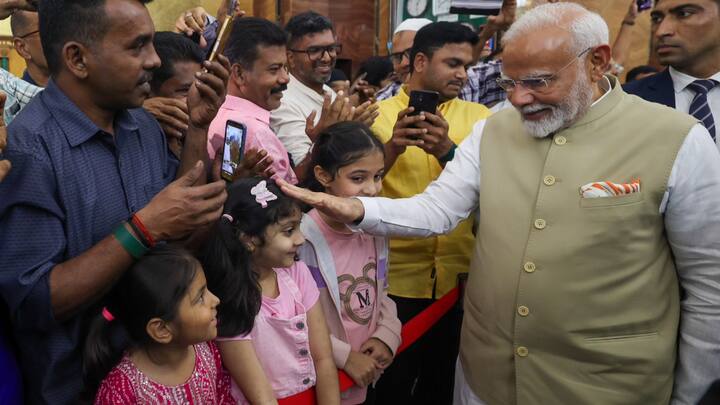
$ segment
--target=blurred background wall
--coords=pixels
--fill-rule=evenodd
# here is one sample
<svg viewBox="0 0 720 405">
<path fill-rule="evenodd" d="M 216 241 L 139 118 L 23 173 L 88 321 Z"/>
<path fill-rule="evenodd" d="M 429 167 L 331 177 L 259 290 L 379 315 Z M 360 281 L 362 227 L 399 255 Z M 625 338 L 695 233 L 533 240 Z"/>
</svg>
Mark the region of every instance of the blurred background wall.
<svg viewBox="0 0 720 405">
<path fill-rule="evenodd" d="M 344 45 L 341 63 L 348 70 L 355 70 L 363 60 L 375 54 L 382 55 L 387 54 L 387 46 L 395 22 L 406 16 L 406 0 L 239 0 L 240 6 L 247 14 L 280 21 L 283 25 L 292 15 L 311 9 L 328 16 L 334 21 L 340 42 Z M 155 24 L 157 30 L 171 30 L 177 17 L 184 11 L 192 7 L 201 6 L 215 15 L 221 0 L 155 0 L 147 5 Z M 610 26 L 611 44 L 617 34 L 624 16 L 632 0 L 575 0 L 575 1 L 602 15 Z M 633 28 L 634 34 L 630 55 L 625 64 L 626 71 L 635 66 L 648 63 L 649 37 L 649 12 L 640 15 L 636 24 Z M 24 68 L 24 61 L 12 48 L 9 18 L 0 22 L 0 56 L 5 67 L 16 75 L 21 75 Z M 441 3 L 447 3 L 447 0 L 427 0 L 427 7 L 424 15 L 434 19 L 454 19 L 452 15 L 437 15 L 433 13 Z M 527 0 L 528 6 L 541 3 L 545 0 Z M 468 17 L 461 17 L 461 21 L 468 20 Z M 471 19 L 475 22 L 480 19 Z"/>
</svg>

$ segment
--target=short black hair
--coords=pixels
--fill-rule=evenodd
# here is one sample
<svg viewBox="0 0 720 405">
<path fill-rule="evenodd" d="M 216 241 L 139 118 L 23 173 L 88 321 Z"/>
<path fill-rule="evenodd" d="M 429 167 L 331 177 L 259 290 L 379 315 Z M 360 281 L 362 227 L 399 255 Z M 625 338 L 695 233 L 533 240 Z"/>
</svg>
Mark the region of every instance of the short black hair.
<svg viewBox="0 0 720 405">
<path fill-rule="evenodd" d="M 285 26 L 285 30 L 288 35 L 288 44 L 290 45 L 294 43 L 305 35 L 319 33 L 330 29 L 335 35 L 335 31 L 331 20 L 327 17 L 313 11 L 308 11 L 296 15 L 291 18 Z"/>
<path fill-rule="evenodd" d="M 638 78 L 636 77 L 642 74 L 653 73 L 657 73 L 660 71 L 656 68 L 648 65 L 642 65 L 635 67 L 628 71 L 625 82 L 626 83 L 632 82 Z"/>
<path fill-rule="evenodd" d="M 13 37 L 17 37 L 21 35 L 25 35 L 29 32 L 25 32 L 30 22 L 28 16 L 29 18 L 29 13 L 37 13 L 32 11 L 18 10 L 12 14 L 10 21 L 11 32 Z"/>
<path fill-rule="evenodd" d="M 231 33 L 224 54 L 229 60 L 231 64 L 238 63 L 247 69 L 251 69 L 254 63 L 258 58 L 258 48 L 261 46 L 285 46 L 287 39 L 285 32 L 276 24 L 266 19 L 253 17 L 244 17 L 234 21 Z"/>
<path fill-rule="evenodd" d="M 188 37 L 184 35 L 172 32 L 157 32 L 153 40 L 154 47 L 161 61 L 161 66 L 153 71 L 153 76 L 150 82 L 152 90 L 156 92 L 164 82 L 176 75 L 174 67 L 177 62 L 194 62 L 201 64 L 204 59 L 204 53 L 200 47 Z"/>
<path fill-rule="evenodd" d="M 479 43 L 479 36 L 470 28 L 460 23 L 442 21 L 429 24 L 421 28 L 417 33 L 414 40 L 410 55 L 410 70 L 414 72 L 414 61 L 417 54 L 421 53 L 425 54 L 428 58 L 432 58 L 434 52 L 448 44 L 455 44 L 470 43 L 473 47 Z"/>
<path fill-rule="evenodd" d="M 62 65 L 62 48 L 69 41 L 76 41 L 91 47 L 103 38 L 108 29 L 108 20 L 104 9 L 106 0 L 41 0 L 39 4 L 39 21 L 40 37 L 50 73 L 54 75 L 58 73 Z M 146 4 L 153 0 L 136 0 L 144 4 Z"/>
<path fill-rule="evenodd" d="M 394 70 L 391 60 L 387 57 L 379 56 L 375 56 L 369 58 L 362 63 L 357 73 L 357 77 L 366 72 L 367 74 L 364 80 L 371 85 L 380 87 L 382 81 L 388 78 L 388 77 Z"/>
</svg>

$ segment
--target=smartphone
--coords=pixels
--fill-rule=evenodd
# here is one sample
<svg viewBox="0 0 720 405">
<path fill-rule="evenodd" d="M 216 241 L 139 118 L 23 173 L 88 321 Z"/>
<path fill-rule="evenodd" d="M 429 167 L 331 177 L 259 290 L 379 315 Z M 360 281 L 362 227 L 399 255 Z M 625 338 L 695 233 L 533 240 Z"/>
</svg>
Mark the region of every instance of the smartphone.
<svg viewBox="0 0 720 405">
<path fill-rule="evenodd" d="M 216 60 L 218 54 L 221 54 L 224 50 L 226 44 L 232 30 L 233 15 L 228 15 L 223 22 L 220 28 L 216 39 L 211 48 L 211 51 L 207 60 L 211 62 Z"/>
<path fill-rule="evenodd" d="M 245 141 L 247 129 L 244 124 L 229 120 L 226 124 L 225 136 L 223 146 L 223 157 L 221 169 L 221 176 L 225 181 L 232 182 L 235 170 L 241 162 L 244 151 Z"/>
<path fill-rule="evenodd" d="M 651 0 L 636 0 L 638 11 L 642 11 L 644 10 L 651 9 L 653 6 L 653 1 Z"/>
<path fill-rule="evenodd" d="M 409 107 L 414 107 L 414 111 L 409 115 L 417 115 L 423 112 L 427 112 L 433 114 L 437 113 L 436 112 L 439 100 L 439 93 L 434 91 L 419 90 L 415 90 L 410 92 L 409 103 Z"/>
</svg>

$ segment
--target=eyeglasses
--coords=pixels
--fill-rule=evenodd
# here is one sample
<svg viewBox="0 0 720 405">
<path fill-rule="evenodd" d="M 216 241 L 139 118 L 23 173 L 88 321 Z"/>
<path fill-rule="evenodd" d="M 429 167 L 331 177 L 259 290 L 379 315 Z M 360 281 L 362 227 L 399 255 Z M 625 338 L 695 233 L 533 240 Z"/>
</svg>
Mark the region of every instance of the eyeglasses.
<svg viewBox="0 0 720 405">
<path fill-rule="evenodd" d="M 19 36 L 16 38 L 23 39 L 24 39 L 34 34 L 39 33 L 39 28 L 38 30 L 32 31 L 28 33 L 21 36 Z"/>
<path fill-rule="evenodd" d="M 333 44 L 326 46 L 315 46 L 309 47 L 304 50 L 294 49 L 290 49 L 290 51 L 300 53 L 306 53 L 311 61 L 315 61 L 321 59 L 324 55 L 327 52 L 330 57 L 335 57 L 341 53 L 342 49 L 342 44 Z"/>
<path fill-rule="evenodd" d="M 507 92 L 511 92 L 519 85 L 530 91 L 542 92 L 548 89 L 553 81 L 557 79 L 558 75 L 577 61 L 581 57 L 593 48 L 591 47 L 581 52 L 572 60 L 563 67 L 553 74 L 543 77 L 535 77 L 516 80 L 508 78 L 503 78 L 501 77 L 496 79 L 497 85 Z"/>
<path fill-rule="evenodd" d="M 400 64 L 402 62 L 403 58 L 410 58 L 410 53 L 411 49 L 407 49 L 401 52 L 391 53 L 390 56 L 391 61 L 396 64 Z"/>
</svg>

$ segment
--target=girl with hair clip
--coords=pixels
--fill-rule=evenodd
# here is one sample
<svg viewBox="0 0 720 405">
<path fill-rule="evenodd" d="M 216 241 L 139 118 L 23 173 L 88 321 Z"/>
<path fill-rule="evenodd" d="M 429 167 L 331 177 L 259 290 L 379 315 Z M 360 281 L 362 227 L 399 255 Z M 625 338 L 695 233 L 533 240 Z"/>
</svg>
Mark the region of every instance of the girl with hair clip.
<svg viewBox="0 0 720 405">
<path fill-rule="evenodd" d="M 94 404 L 234 404 L 230 390 L 230 377 L 223 368 L 219 351 L 211 341 L 217 334 L 216 309 L 219 299 L 208 290 L 204 273 L 200 263 L 185 250 L 168 246 L 159 246 L 137 261 L 120 279 L 108 295 L 105 306 L 92 322 L 85 346 L 84 366 L 86 386 L 91 393 L 97 389 Z"/>
<path fill-rule="evenodd" d="M 300 250 L 300 258 L 307 263 L 320 290 L 320 300 L 330 330 L 335 366 L 347 372 L 357 385 L 342 394 L 342 404 L 359 404 L 366 400 L 367 386 L 377 380 L 384 369 L 389 366 L 400 343 L 401 324 L 397 316 L 395 303 L 387 296 L 387 262 L 388 250 L 386 238 L 352 231 L 342 224 L 313 209 L 302 218 L 301 229 L 308 241 Z M 375 196 L 381 191 L 384 171 L 384 150 L 382 144 L 365 125 L 354 122 L 342 122 L 329 127 L 319 137 L 313 148 L 305 187 L 315 190 L 342 197 Z"/>
<path fill-rule="evenodd" d="M 317 304 L 319 292 L 306 265 L 297 260 L 297 250 L 305 242 L 299 227 L 302 212 L 297 203 L 282 193 L 272 180 L 250 178 L 237 181 L 229 187 L 225 210 L 204 250 L 203 263 L 208 272 L 209 286 L 220 295 L 222 303 L 219 307 L 219 333 L 218 344 L 224 364 L 232 376 L 232 393 L 238 404 L 266 404 L 283 403 L 282 399 L 296 395 L 307 397 L 307 403 L 340 404 L 337 371 L 334 366 L 329 336 L 321 307 Z"/>
</svg>

